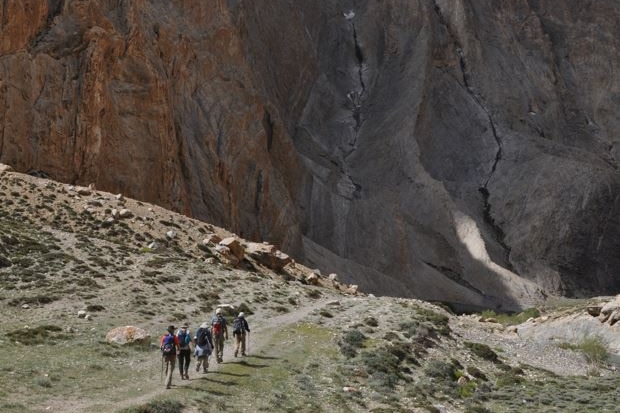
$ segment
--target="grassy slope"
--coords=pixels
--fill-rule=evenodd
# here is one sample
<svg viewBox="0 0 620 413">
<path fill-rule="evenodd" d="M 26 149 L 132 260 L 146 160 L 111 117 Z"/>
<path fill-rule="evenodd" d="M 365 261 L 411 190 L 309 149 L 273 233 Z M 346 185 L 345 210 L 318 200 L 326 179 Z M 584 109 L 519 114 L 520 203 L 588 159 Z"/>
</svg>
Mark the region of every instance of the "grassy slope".
<svg viewBox="0 0 620 413">
<path fill-rule="evenodd" d="M 1 176 L 0 253 L 6 265 L 0 269 L 0 396 L 3 412 L 169 412 L 180 402 L 185 413 L 218 411 L 365 412 L 409 411 L 435 412 L 441 404 L 451 411 L 483 412 L 560 411 L 592 412 L 615 411 L 620 401 L 618 374 L 605 377 L 560 377 L 504 358 L 499 348 L 467 347 L 449 328 L 455 319 L 440 308 L 415 300 L 345 296 L 332 289 L 304 285 L 293 271 L 278 275 L 249 263 L 244 270 L 204 261 L 212 253 L 196 248 L 196 244 L 212 227 L 131 200 L 121 201 L 102 193 L 99 213 L 84 212 L 84 204 L 93 197 L 77 197 L 60 184 L 7 173 Z M 252 330 L 251 355 L 244 359 L 232 359 L 230 346 L 226 348 L 225 362 L 206 375 L 191 372 L 192 380 L 181 382 L 175 374 L 173 390 L 163 391 L 160 379 L 161 365 L 155 342 L 166 325 L 188 320 L 193 330 L 208 317 L 219 302 L 247 306 Z M 136 325 L 146 329 L 153 338 L 151 348 L 121 348 L 105 343 L 105 332 L 118 325 Z M 129 206 L 139 218 L 104 226 L 101 214 L 115 206 Z M 466 373 L 477 377 L 468 384 L 457 385 L 457 378 Z M 165 247 L 155 252 L 143 247 L 155 239 Z M 168 241 L 164 233 L 171 228 L 184 236 Z M 89 321 L 76 316 L 78 310 L 86 309 L 94 317 Z"/>
</svg>

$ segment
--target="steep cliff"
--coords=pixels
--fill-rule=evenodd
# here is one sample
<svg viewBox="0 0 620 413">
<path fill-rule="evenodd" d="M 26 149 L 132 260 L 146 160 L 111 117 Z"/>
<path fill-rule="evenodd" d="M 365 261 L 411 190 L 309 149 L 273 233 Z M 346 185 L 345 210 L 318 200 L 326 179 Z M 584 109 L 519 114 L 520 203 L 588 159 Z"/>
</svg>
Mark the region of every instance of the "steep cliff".
<svg viewBox="0 0 620 413">
<path fill-rule="evenodd" d="M 19 170 L 127 194 L 224 226 L 247 238 L 269 240 L 300 259 L 376 293 L 411 296 L 477 306 L 514 308 L 542 298 L 544 293 L 578 295 L 620 292 L 620 177 L 617 164 L 620 103 L 619 50 L 620 4 L 612 0 L 573 2 L 558 1 L 384 0 L 292 2 L 178 1 L 100 1 L 50 0 L 2 3 L 0 37 L 0 161 Z"/>
</svg>

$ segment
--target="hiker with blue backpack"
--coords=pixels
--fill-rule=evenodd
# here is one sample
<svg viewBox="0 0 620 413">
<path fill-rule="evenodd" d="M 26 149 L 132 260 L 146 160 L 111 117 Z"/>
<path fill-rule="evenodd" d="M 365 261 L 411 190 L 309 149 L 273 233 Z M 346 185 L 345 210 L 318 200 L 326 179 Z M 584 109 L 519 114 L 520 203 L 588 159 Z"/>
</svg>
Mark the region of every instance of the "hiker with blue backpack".
<svg viewBox="0 0 620 413">
<path fill-rule="evenodd" d="M 235 337 L 236 347 L 235 345 L 234 357 L 237 357 L 240 349 L 241 351 L 241 355 L 246 357 L 246 331 L 249 339 L 250 328 L 243 312 L 240 312 L 233 322 L 233 336 Z"/>
<path fill-rule="evenodd" d="M 214 343 L 214 347 L 216 354 L 216 359 L 219 364 L 223 361 L 223 356 L 224 340 L 228 340 L 228 332 L 227 328 L 226 319 L 223 317 L 221 308 L 218 307 L 216 310 L 214 315 L 211 320 L 211 331 Z"/>
<path fill-rule="evenodd" d="M 214 347 L 211 333 L 208 322 L 205 322 L 201 324 L 194 337 L 196 362 L 196 372 L 199 372 L 202 366 L 203 373 L 207 373 L 209 365 L 209 357 L 211 354 Z"/>
<path fill-rule="evenodd" d="M 163 367 L 165 362 L 166 370 L 166 382 L 165 380 L 166 389 L 170 389 L 171 385 L 172 377 L 179 348 L 179 342 L 177 337 L 174 333 L 176 328 L 171 324 L 167 329 L 167 333 L 162 336 L 160 342 L 160 347 L 162 355 L 162 376 L 164 371 Z"/>
<path fill-rule="evenodd" d="M 188 371 L 190 362 L 191 354 L 191 349 L 190 345 L 192 342 L 192 337 L 187 324 L 185 322 L 177 332 L 176 335 L 179 345 L 179 352 L 178 356 L 179 364 L 179 369 L 182 381 L 184 379 L 190 380 L 189 379 Z"/>
</svg>

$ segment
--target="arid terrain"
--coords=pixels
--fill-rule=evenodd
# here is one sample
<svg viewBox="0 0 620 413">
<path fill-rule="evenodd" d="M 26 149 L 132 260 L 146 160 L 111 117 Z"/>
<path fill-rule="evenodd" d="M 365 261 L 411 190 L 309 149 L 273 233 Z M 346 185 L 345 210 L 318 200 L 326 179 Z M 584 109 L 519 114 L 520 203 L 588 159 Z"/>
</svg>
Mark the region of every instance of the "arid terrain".
<svg viewBox="0 0 620 413">
<path fill-rule="evenodd" d="M 0 391 L 1 410 L 8 413 L 61 412 L 187 413 L 226 412 L 576 412 L 618 412 L 620 376 L 617 370 L 620 351 L 618 323 L 612 326 L 587 312 L 610 301 L 611 297 L 577 301 L 549 297 L 545 305 L 517 314 L 456 314 L 443 304 L 403 298 L 376 297 L 338 281 L 338 275 L 323 274 L 298 264 L 265 243 L 254 244 L 215 226 L 125 196 L 16 173 L 4 169 L 0 174 Z M 188 322 L 192 332 L 220 306 L 230 318 L 243 309 L 251 326 L 248 357 L 233 358 L 231 340 L 227 341 L 223 364 L 212 363 L 208 374 L 196 373 L 190 365 L 190 381 L 173 377 L 173 389 L 164 390 L 157 340 L 167 325 Z M 145 345 L 110 344 L 105 336 L 113 327 L 137 326 L 151 335 Z"/>
</svg>

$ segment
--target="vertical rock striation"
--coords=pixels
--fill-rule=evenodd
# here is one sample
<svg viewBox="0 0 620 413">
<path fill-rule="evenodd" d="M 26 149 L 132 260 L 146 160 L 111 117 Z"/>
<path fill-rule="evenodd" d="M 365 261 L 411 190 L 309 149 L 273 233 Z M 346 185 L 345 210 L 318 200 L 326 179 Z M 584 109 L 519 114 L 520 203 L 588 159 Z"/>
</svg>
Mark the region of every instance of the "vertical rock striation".
<svg viewBox="0 0 620 413">
<path fill-rule="evenodd" d="M 610 0 L 573 3 L 554 0 L 484 1 L 462 0 L 346 0 L 296 3 L 280 0 L 266 2 L 122 1 L 47 1 L 2 2 L 0 34 L 0 161 L 20 170 L 127 194 L 225 226 L 249 239 L 267 240 L 298 257 L 374 292 L 448 301 L 466 307 L 518 308 L 541 298 L 546 293 L 576 296 L 620 291 L 620 177 L 618 166 L 620 68 L 620 5 Z"/>
</svg>

